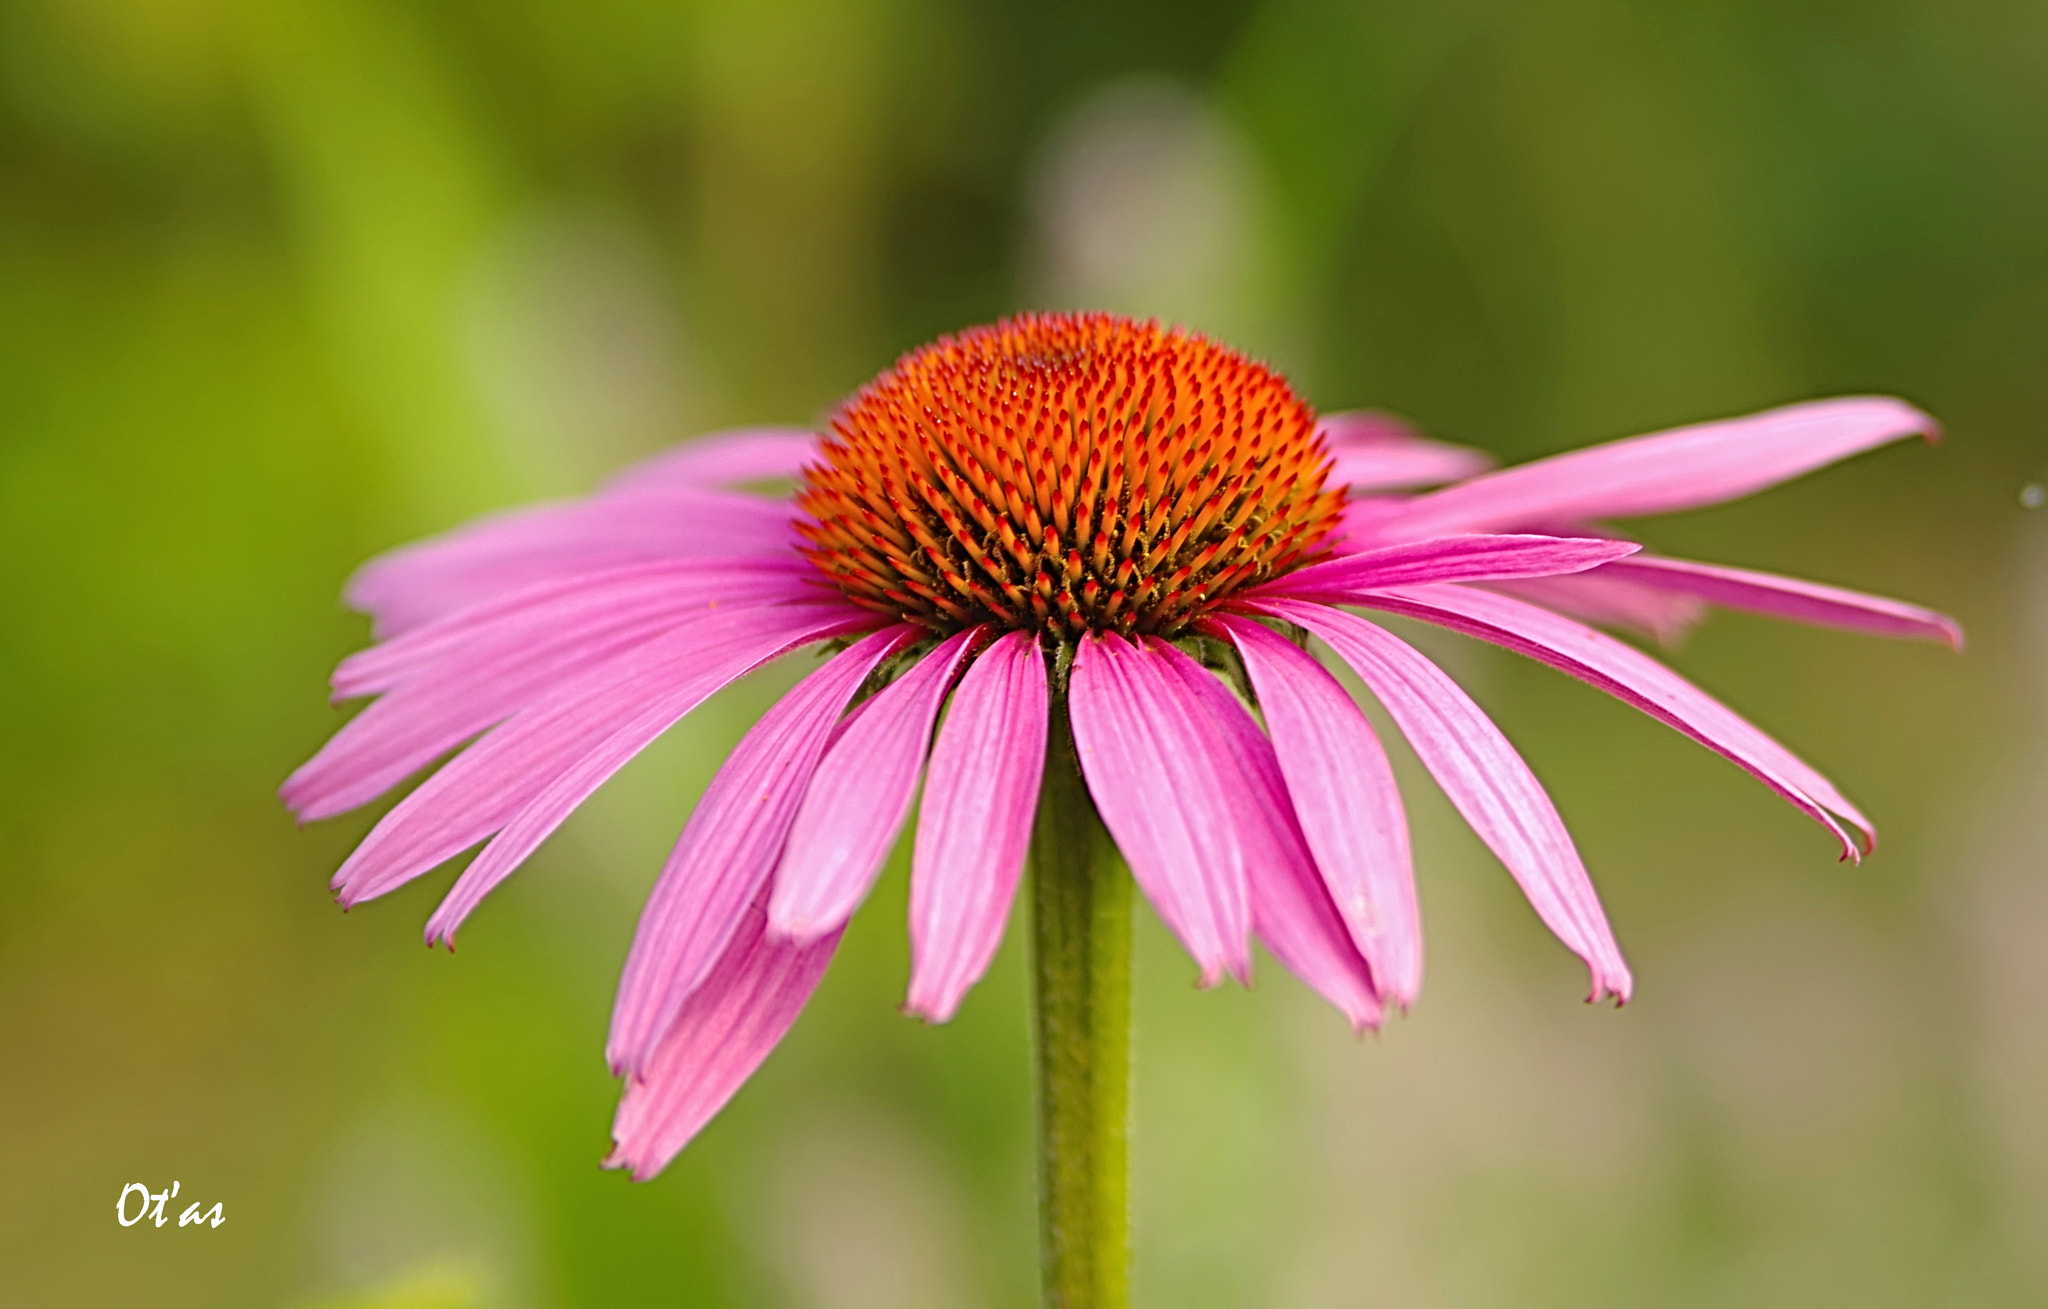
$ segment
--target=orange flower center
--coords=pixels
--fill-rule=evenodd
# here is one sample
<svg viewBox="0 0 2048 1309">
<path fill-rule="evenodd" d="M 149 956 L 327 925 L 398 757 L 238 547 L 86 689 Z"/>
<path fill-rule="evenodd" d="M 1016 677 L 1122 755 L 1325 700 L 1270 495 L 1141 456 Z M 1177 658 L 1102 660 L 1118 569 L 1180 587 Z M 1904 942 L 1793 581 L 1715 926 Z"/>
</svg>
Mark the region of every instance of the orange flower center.
<svg viewBox="0 0 2048 1309">
<path fill-rule="evenodd" d="M 797 503 L 807 512 L 808 555 L 853 601 L 944 633 L 983 623 L 1071 638 L 1094 629 L 1173 636 L 1230 593 L 1314 559 L 1342 510 L 1343 490 L 1325 488 L 1330 462 L 1312 411 L 1278 374 L 1200 336 L 1104 314 L 1033 314 L 963 332 L 912 352 L 854 396 L 834 415 L 821 462 L 807 469 Z"/>
</svg>

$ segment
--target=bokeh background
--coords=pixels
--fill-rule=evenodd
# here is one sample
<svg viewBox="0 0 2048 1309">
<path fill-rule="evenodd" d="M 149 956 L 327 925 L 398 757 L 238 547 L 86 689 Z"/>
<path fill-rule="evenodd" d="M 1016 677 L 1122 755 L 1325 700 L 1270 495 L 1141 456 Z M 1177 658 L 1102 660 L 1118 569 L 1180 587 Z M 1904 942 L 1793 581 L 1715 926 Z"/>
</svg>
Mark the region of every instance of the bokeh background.
<svg viewBox="0 0 2048 1309">
<path fill-rule="evenodd" d="M 1967 655 L 1717 616 L 1673 660 L 1835 774 L 1886 834 L 1863 867 L 1723 761 L 1555 673 L 1447 638 L 1429 641 L 1525 749 L 1575 829 L 1641 982 L 1626 1011 L 1582 1006 L 1583 976 L 1405 756 L 1432 964 L 1420 1007 L 1364 1042 L 1269 963 L 1254 990 L 1204 993 L 1154 920 L 1139 926 L 1136 1292 L 1146 1306 L 2012 1306 L 2048 1301 L 2048 516 L 2022 506 L 2048 474 L 2048 8 L 2028 0 L 1444 0 L 0 0 L 0 1305 L 304 1309 L 663 1305 L 1021 1309 L 1035 1302 L 1027 1032 L 1019 942 L 945 1029 L 904 1020 L 903 869 L 893 867 L 791 1040 L 681 1161 L 644 1187 L 599 1170 L 615 1090 L 600 1057 L 610 993 L 640 899 L 715 762 L 783 682 L 741 685 L 621 777 L 476 916 L 458 957 L 421 949 L 418 931 L 448 873 L 343 918 L 324 883 L 369 816 L 297 830 L 272 791 L 336 724 L 322 679 L 366 631 L 335 597 L 363 556 L 494 506 L 577 491 L 636 455 L 721 424 L 811 420 L 905 347 L 1016 308 L 1092 305 L 1181 319 L 1278 361 L 1320 407 L 1385 406 L 1507 459 L 1822 394 L 1894 391 L 1943 417 L 1947 443 L 1894 447 L 1744 503 L 1645 525 L 1660 547 L 1938 603 L 1968 624 Z M 124 1183 L 172 1181 L 228 1218 L 221 1229 L 119 1228 L 110 1212 Z"/>
</svg>

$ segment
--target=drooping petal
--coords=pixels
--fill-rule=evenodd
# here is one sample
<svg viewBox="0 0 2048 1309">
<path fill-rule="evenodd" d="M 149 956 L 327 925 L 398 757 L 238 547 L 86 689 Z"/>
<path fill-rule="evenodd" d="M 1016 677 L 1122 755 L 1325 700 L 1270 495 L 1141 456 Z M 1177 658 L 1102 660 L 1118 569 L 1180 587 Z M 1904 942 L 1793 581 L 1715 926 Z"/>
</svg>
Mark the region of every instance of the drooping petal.
<svg viewBox="0 0 2048 1309">
<path fill-rule="evenodd" d="M 1588 580 L 1607 578 L 1726 607 L 1746 610 L 1804 623 L 1890 637 L 1935 640 L 1961 650 L 1964 641 L 1960 625 L 1946 614 L 1894 600 L 1784 576 L 1662 557 L 1642 556 L 1608 565 L 1588 576 Z"/>
<path fill-rule="evenodd" d="M 1608 565 L 1585 573 L 1490 582 L 1486 588 L 1510 594 L 1585 622 L 1636 633 L 1669 647 L 1677 645 L 1705 616 L 1706 604 L 1691 596 L 1675 593 L 1609 574 Z"/>
<path fill-rule="evenodd" d="M 336 677 L 351 692 L 392 687 L 346 724 L 281 787 L 281 795 L 302 821 L 316 821 L 365 804 L 454 748 L 566 684 L 596 674 L 658 638 L 677 635 L 696 623 L 772 603 L 824 599 L 825 592 L 782 574 L 742 570 L 693 579 L 640 576 L 592 581 L 586 593 L 558 593 L 471 635 L 469 643 L 442 646 Z M 425 635 L 441 624 L 415 629 Z"/>
<path fill-rule="evenodd" d="M 447 669 L 455 679 L 470 680 L 495 656 L 509 651 L 529 652 L 536 643 L 551 640 L 568 645 L 612 627 L 625 626 L 638 618 L 719 606 L 819 600 L 830 595 L 817 584 L 815 569 L 801 558 L 780 550 L 768 555 L 664 560 L 552 579 L 453 612 L 344 658 L 331 679 L 335 699 L 344 700 L 387 691 L 430 670 Z"/>
<path fill-rule="evenodd" d="M 1365 410 L 1322 414 L 1318 428 L 1329 444 L 1334 464 L 1328 480 L 1333 484 L 1348 484 L 1354 493 L 1435 485 L 1476 476 L 1491 468 L 1494 461 L 1480 450 L 1424 439 L 1406 422 L 1385 412 Z"/>
<path fill-rule="evenodd" d="M 796 478 L 806 464 L 816 457 L 819 438 L 815 432 L 795 428 L 755 427 L 724 431 L 693 438 L 636 464 L 614 477 L 605 487 L 606 493 L 679 487 L 727 487 L 742 483 Z"/>
<path fill-rule="evenodd" d="M 652 642 L 592 674 L 555 690 L 495 729 L 434 774 L 389 812 L 336 873 L 333 883 L 344 907 L 388 892 L 499 830 L 565 771 L 626 724 L 644 714 L 663 713 L 677 720 L 727 683 L 797 647 L 875 625 L 875 618 L 844 605 L 768 606 L 712 616 Z"/>
<path fill-rule="evenodd" d="M 1347 931 L 1326 886 L 1304 848 L 1301 858 L 1257 863 L 1248 875 L 1255 935 L 1283 966 L 1338 1010 L 1356 1033 L 1378 1028 L 1384 1019 L 1384 1008 L 1371 967 Z"/>
<path fill-rule="evenodd" d="M 642 911 L 617 992 L 606 1056 L 615 1073 L 639 1069 L 723 952 L 744 911 L 767 886 L 803 796 L 854 695 L 881 664 L 917 638 L 925 630 L 903 623 L 866 636 L 824 664 L 778 701 L 746 734 L 721 767 L 691 815 Z"/>
<path fill-rule="evenodd" d="M 427 925 L 427 940 L 442 940 L 452 947 L 454 932 L 487 893 L 512 872 L 599 786 L 667 730 L 679 716 L 675 697 L 658 697 L 641 713 L 619 727 L 601 743 L 559 774 L 491 840 L 459 877 Z"/>
<path fill-rule="evenodd" d="M 1247 836 L 1218 769 L 1225 745 L 1176 667 L 1188 659 L 1170 646 L 1147 638 L 1136 646 L 1111 632 L 1082 637 L 1070 676 L 1069 714 L 1081 770 L 1097 808 L 1142 889 L 1197 962 L 1203 986 L 1215 985 L 1226 974 L 1248 977 L 1250 905 L 1246 876 Z"/>
<path fill-rule="evenodd" d="M 605 1166 L 629 1169 L 636 1180 L 646 1180 L 665 1167 L 730 1099 L 790 1029 L 826 969 L 842 935 L 836 931 L 805 945 L 772 938 L 766 931 L 766 908 L 758 902 L 749 908 L 707 977 L 682 1006 L 644 1067 L 628 1079 L 613 1126 L 614 1147 Z"/>
<path fill-rule="evenodd" d="M 1422 976 L 1422 938 L 1407 823 L 1392 769 L 1370 724 L 1342 686 L 1308 653 L 1257 622 L 1224 614 L 1214 621 L 1239 649 L 1257 697 L 1292 808 L 1336 908 L 1381 991 L 1403 1006 L 1414 1003 Z"/>
<path fill-rule="evenodd" d="M 1863 831 L 1866 853 L 1875 839 L 1874 827 L 1823 775 L 1747 721 L 1673 671 L 1625 643 L 1561 616 L 1505 596 L 1456 585 L 1394 589 L 1374 595 L 1372 606 L 1435 623 L 1505 647 L 1556 667 L 1638 708 L 1736 763 L 1827 829 L 1841 842 L 1845 860 L 1859 858 L 1857 846 L 1831 815 L 1836 815 Z"/>
<path fill-rule="evenodd" d="M 1350 603 L 1379 588 L 1424 582 L 1489 580 L 1575 574 L 1641 550 L 1635 543 L 1602 538 L 1503 534 L 1450 536 L 1388 546 L 1345 555 L 1281 575 L 1240 593 L 1247 597 L 1280 596 L 1329 603 Z"/>
<path fill-rule="evenodd" d="M 981 978 L 1001 939 L 1029 845 L 1045 758 L 1049 691 L 1043 656 L 1032 634 L 1011 631 L 978 656 L 961 679 L 931 753 L 913 855 L 910 906 L 912 973 L 905 1010 L 934 1022 L 949 1021 L 965 992 Z"/>
<path fill-rule="evenodd" d="M 1598 445 L 1488 474 L 1412 501 L 1395 522 L 1382 527 L 1391 540 L 1666 513 L 1713 504 L 1745 496 L 1849 456 L 1912 435 L 1938 436 L 1939 428 L 1929 416 L 1901 400 L 1888 397 L 1846 397 L 1791 405 L 1735 419 L 1705 423 Z"/>
<path fill-rule="evenodd" d="M 1633 984 L 1582 862 L 1558 813 L 1534 774 L 1491 720 L 1450 678 L 1412 647 L 1366 620 L 1319 604 L 1273 599 L 1256 605 L 1258 611 L 1302 627 L 1323 639 L 1360 676 L 1385 707 L 1460 813 L 1514 876 L 1543 922 L 1590 967 L 1594 1001 L 1611 992 L 1625 1001 Z"/>
<path fill-rule="evenodd" d="M 1351 939 L 1304 839 L 1272 744 L 1240 702 L 1210 672 L 1162 642 L 1156 647 L 1177 657 L 1168 661 L 1190 694 L 1190 707 L 1213 729 L 1223 749 L 1214 759 L 1222 788 L 1214 802 L 1237 811 L 1237 830 L 1246 838 L 1246 872 L 1254 932 L 1281 963 L 1344 1014 L 1356 1032 L 1378 1026 L 1384 1014 L 1370 965 Z"/>
<path fill-rule="evenodd" d="M 668 558 L 765 554 L 799 545 L 789 505 L 759 497 L 702 489 L 667 489 L 597 496 L 581 501 L 534 506 L 487 517 L 442 535 L 386 553 L 364 564 L 349 582 L 344 595 L 351 607 L 371 614 L 376 635 L 387 638 L 466 607 L 550 579 Z"/>
<path fill-rule="evenodd" d="M 959 666 L 983 631 L 977 628 L 953 634 L 871 700 L 826 752 L 799 808 L 775 876 L 770 908 L 771 933 L 797 940 L 812 940 L 843 925 L 870 889 L 911 806 L 938 713 Z"/>
</svg>

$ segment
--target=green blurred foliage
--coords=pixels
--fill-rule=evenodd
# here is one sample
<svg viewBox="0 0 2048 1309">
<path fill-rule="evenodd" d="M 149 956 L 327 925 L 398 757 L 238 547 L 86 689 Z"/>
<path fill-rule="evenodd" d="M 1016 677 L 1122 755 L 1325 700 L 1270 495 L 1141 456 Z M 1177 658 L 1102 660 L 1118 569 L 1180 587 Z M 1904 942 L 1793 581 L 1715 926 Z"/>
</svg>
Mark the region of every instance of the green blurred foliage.
<svg viewBox="0 0 2048 1309">
<path fill-rule="evenodd" d="M 1017 941 L 948 1028 L 903 1020 L 903 869 L 891 870 L 793 1038 L 681 1161 L 646 1187 L 597 1170 L 615 1089 L 600 1060 L 609 996 L 639 900 L 716 761 L 790 674 L 735 689 L 626 773 L 478 915 L 455 959 L 415 944 L 441 876 L 343 919 L 323 883 L 369 816 L 296 831 L 271 792 L 335 725 L 322 678 L 366 633 L 333 599 L 352 564 L 378 549 L 520 498 L 571 492 L 654 445 L 727 422 L 807 421 L 907 346 L 1056 294 L 1195 321 L 1278 358 L 1324 408 L 1379 404 L 1509 458 L 1817 394 L 1902 392 L 1949 424 L 1943 447 L 1890 450 L 1750 502 L 1649 525 L 1660 547 L 1937 602 L 1971 628 L 1967 657 L 1720 616 L 1673 659 L 1836 774 L 1886 828 L 1884 850 L 1859 870 L 1734 770 L 1633 714 L 1529 664 L 1430 639 L 1522 744 L 1576 829 L 1642 984 L 1627 1012 L 1584 1010 L 1571 964 L 1410 766 L 1433 974 L 1418 1011 L 1363 1044 L 1269 965 L 1255 991 L 1203 993 L 1155 923 L 1140 932 L 1136 1286 L 1147 1305 L 2024 1305 L 2048 1301 L 2048 882 L 2048 526 L 2017 504 L 2048 463 L 2048 8 L 2020 3 L 1265 0 L 683 0 L 0 0 L 0 1302 L 9 1305 L 1026 1305 L 1034 1301 L 1025 1000 Z M 124 1183 L 172 1181 L 227 1214 L 221 1229 L 119 1227 L 108 1213 Z M 1092 173 L 1073 161 L 1108 140 L 1154 144 Z"/>
</svg>

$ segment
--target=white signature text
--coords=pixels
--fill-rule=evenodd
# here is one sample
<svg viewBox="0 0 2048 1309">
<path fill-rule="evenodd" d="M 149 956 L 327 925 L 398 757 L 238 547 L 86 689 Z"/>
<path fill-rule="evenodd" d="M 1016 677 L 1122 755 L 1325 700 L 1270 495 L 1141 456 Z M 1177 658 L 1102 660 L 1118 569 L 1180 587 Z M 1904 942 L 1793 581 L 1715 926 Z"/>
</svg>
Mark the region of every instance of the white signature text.
<svg viewBox="0 0 2048 1309">
<path fill-rule="evenodd" d="M 165 1226 L 165 1204 L 177 1196 L 180 1184 L 175 1179 L 171 1187 L 161 1192 L 152 1193 L 144 1183 L 131 1183 L 124 1187 L 117 1203 L 117 1219 L 122 1227 L 132 1226 L 146 1218 L 153 1218 L 154 1227 Z M 224 1221 L 223 1203 L 217 1202 L 202 1214 L 200 1204 L 195 1202 L 189 1205 L 178 1218 L 178 1226 L 183 1227 L 192 1224 L 204 1224 L 217 1229 Z M 134 1206 L 134 1215 L 130 1217 L 131 1195 L 140 1196 Z"/>
</svg>

